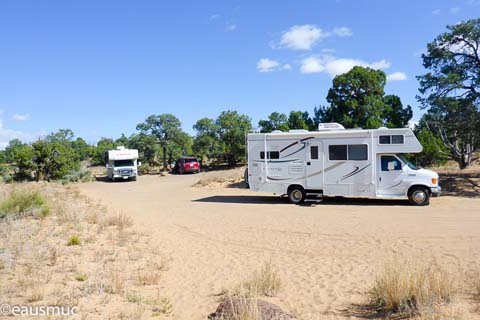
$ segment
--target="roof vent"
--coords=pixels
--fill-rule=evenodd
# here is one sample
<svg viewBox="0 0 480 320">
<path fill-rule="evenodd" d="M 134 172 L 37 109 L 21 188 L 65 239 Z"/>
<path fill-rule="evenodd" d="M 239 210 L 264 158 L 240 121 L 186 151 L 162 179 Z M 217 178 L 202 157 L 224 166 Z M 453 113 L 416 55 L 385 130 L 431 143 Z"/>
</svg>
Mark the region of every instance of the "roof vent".
<svg viewBox="0 0 480 320">
<path fill-rule="evenodd" d="M 344 126 L 338 123 L 320 123 L 318 127 L 318 131 L 338 130 L 343 130 L 345 129 Z"/>
</svg>

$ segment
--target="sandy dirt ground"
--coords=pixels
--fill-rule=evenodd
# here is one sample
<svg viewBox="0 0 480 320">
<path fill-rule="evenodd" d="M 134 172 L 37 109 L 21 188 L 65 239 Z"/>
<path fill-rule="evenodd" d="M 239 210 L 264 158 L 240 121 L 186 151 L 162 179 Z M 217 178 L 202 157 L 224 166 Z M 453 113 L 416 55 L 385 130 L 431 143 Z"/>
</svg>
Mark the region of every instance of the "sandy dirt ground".
<svg viewBox="0 0 480 320">
<path fill-rule="evenodd" d="M 365 292 L 373 283 L 375 275 L 385 260 L 394 255 L 437 260 L 460 276 L 480 262 L 480 199 L 451 197 L 433 198 L 429 207 L 413 207 L 403 201 L 373 201 L 346 199 L 333 199 L 314 206 L 295 206 L 275 195 L 254 193 L 249 190 L 225 186 L 192 187 L 201 175 L 168 175 L 164 177 L 156 176 L 142 176 L 135 182 L 110 183 L 101 181 L 79 185 L 80 190 L 89 197 L 100 201 L 114 211 L 119 210 L 129 215 L 155 237 L 163 251 L 171 258 L 170 267 L 162 281 L 165 293 L 171 297 L 175 319 L 205 319 L 217 306 L 215 294 L 244 278 L 270 260 L 279 271 L 283 287 L 275 301 L 287 310 L 299 313 L 303 319 L 358 319 L 352 306 L 366 302 Z"/>
</svg>

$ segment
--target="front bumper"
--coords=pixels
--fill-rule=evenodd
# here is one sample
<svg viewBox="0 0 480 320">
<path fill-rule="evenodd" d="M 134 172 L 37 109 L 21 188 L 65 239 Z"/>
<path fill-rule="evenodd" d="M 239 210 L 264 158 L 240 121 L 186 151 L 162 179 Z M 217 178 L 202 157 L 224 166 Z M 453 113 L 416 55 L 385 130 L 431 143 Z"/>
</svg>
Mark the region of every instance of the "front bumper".
<svg viewBox="0 0 480 320">
<path fill-rule="evenodd" d="M 431 195 L 434 197 L 439 197 L 441 194 L 442 190 L 443 189 L 439 186 L 430 188 L 431 190 Z"/>
</svg>

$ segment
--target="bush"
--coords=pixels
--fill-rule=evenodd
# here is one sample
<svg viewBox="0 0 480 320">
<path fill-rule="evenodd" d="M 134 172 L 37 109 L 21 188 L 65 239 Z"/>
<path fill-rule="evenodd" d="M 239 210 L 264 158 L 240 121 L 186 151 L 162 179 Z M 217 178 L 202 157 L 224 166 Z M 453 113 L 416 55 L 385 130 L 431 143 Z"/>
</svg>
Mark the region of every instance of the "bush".
<svg viewBox="0 0 480 320">
<path fill-rule="evenodd" d="M 15 218 L 27 216 L 38 216 L 42 217 L 46 216 L 50 213 L 50 209 L 44 197 L 40 193 L 39 191 L 25 190 L 13 190 L 6 199 L 1 202 L 0 207 L 0 218 L 4 218 L 7 216 L 12 216 Z"/>
<path fill-rule="evenodd" d="M 73 246 L 80 245 L 81 243 L 80 237 L 77 235 L 75 235 L 70 237 L 67 243 L 68 246 Z"/>
<path fill-rule="evenodd" d="M 82 169 L 74 171 L 73 171 L 69 173 L 63 177 L 62 182 L 64 184 L 68 183 L 85 182 L 89 182 L 94 181 L 94 178 L 90 171 Z"/>
<path fill-rule="evenodd" d="M 374 286 L 370 291 L 370 295 L 371 305 L 378 311 L 398 313 L 413 313 L 438 304 L 451 302 L 450 301 L 456 290 L 454 282 L 451 276 L 442 268 L 436 264 L 432 263 L 423 265 L 415 264 L 409 261 L 402 261 L 396 259 L 386 263 L 383 271 L 377 278 Z"/>
</svg>

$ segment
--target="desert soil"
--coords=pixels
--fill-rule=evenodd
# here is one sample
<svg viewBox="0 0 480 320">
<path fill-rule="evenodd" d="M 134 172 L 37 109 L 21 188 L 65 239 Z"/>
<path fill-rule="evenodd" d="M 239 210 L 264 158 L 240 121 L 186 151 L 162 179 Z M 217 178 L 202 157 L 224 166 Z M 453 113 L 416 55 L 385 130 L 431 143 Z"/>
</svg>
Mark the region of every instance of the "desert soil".
<svg viewBox="0 0 480 320">
<path fill-rule="evenodd" d="M 136 182 L 109 183 L 102 181 L 78 185 L 84 194 L 105 204 L 113 211 L 121 211 L 129 215 L 158 241 L 160 248 L 171 257 L 170 267 L 162 280 L 162 288 L 172 301 L 174 318 L 179 319 L 205 319 L 208 314 L 214 311 L 217 304 L 215 294 L 243 279 L 270 260 L 279 271 L 283 286 L 275 301 L 289 311 L 294 311 L 304 319 L 357 319 L 354 306 L 365 303 L 367 291 L 385 260 L 397 255 L 425 260 L 435 259 L 460 277 L 469 270 L 477 267 L 480 260 L 480 198 L 447 197 L 433 198 L 429 207 L 413 207 L 402 201 L 375 201 L 344 199 L 333 199 L 314 206 L 296 206 L 277 196 L 257 193 L 227 185 L 192 187 L 202 175 L 141 176 Z"/>
</svg>

